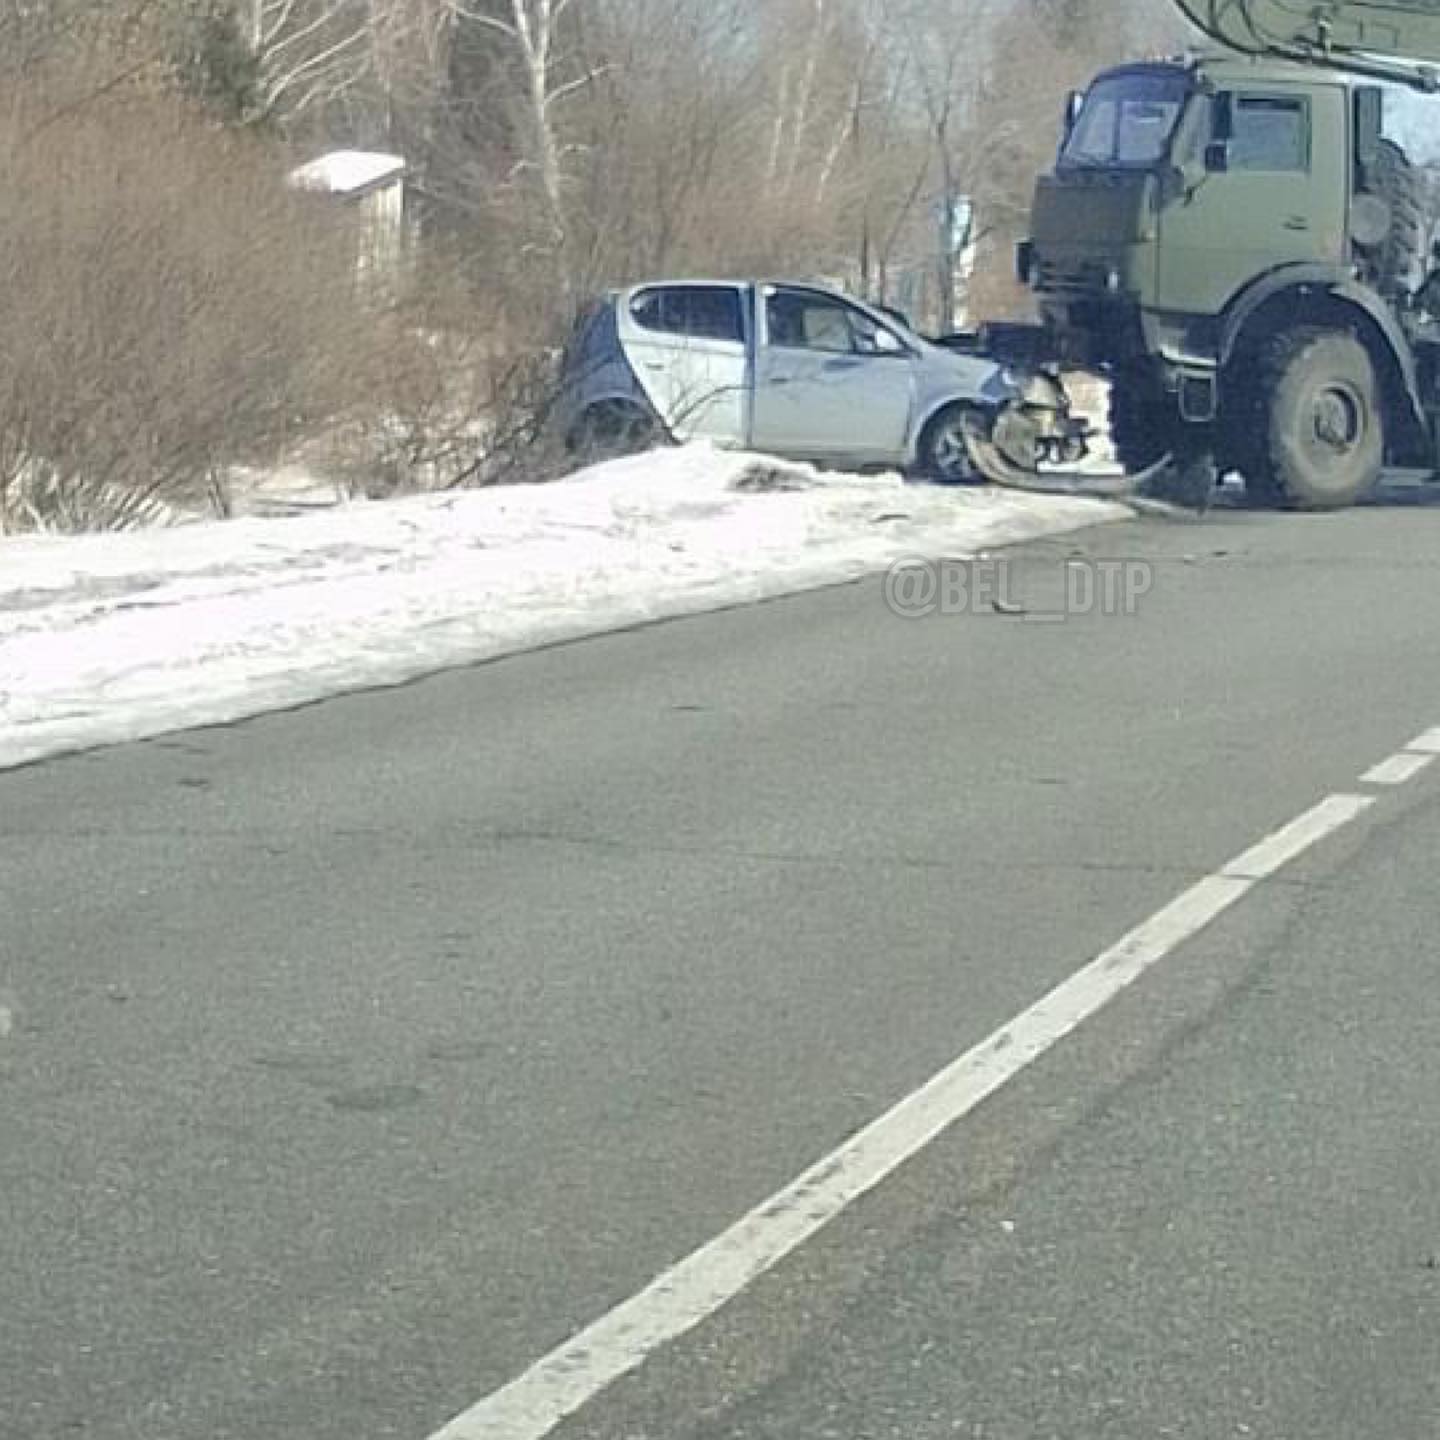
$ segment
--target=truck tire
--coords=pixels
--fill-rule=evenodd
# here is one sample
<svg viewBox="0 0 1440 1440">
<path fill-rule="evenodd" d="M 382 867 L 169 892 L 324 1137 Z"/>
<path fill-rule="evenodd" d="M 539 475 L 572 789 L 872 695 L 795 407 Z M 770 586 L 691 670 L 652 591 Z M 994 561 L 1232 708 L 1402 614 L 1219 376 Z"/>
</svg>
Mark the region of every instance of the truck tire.
<svg viewBox="0 0 1440 1440">
<path fill-rule="evenodd" d="M 1381 139 L 1367 187 L 1387 203 L 1390 213 L 1390 226 L 1385 239 L 1372 254 L 1373 284 L 1388 299 L 1416 289 L 1425 267 L 1426 224 L 1421 179 L 1404 151 L 1393 141 Z"/>
<path fill-rule="evenodd" d="M 1141 367 L 1119 367 L 1111 378 L 1108 413 L 1111 443 L 1117 459 L 1126 473 L 1132 475 L 1150 471 L 1175 450 L 1179 437 L 1179 423 L 1171 404 L 1153 375 Z"/>
<path fill-rule="evenodd" d="M 1264 450 L 1257 478 L 1260 494 L 1292 508 L 1314 510 L 1344 508 L 1364 496 L 1377 483 L 1384 457 L 1383 418 L 1375 369 L 1367 348 L 1350 332 L 1304 327 L 1278 337 L 1266 348 L 1261 368 Z"/>
<path fill-rule="evenodd" d="M 1263 389 L 1267 358 L 1267 350 L 1248 342 L 1229 362 L 1222 377 L 1220 420 L 1220 462 L 1222 470 L 1237 470 L 1243 479 L 1245 504 L 1268 508 L 1283 505 L 1284 496 L 1277 483 L 1270 458 L 1267 433 L 1267 400 Z"/>
</svg>

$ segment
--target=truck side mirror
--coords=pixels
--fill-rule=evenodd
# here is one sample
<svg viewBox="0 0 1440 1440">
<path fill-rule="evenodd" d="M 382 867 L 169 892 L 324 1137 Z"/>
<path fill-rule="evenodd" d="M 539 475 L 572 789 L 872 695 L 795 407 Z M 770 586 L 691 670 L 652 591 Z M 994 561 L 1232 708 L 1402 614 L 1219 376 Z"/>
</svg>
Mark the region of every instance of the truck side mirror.
<svg viewBox="0 0 1440 1440">
<path fill-rule="evenodd" d="M 1209 173 L 1226 173 L 1230 167 L 1230 144 L 1228 140 L 1213 141 L 1206 146 L 1204 156 L 1205 169 Z"/>
<path fill-rule="evenodd" d="M 1064 113 L 1062 119 L 1062 127 L 1064 135 L 1067 141 L 1075 129 L 1084 100 L 1083 93 L 1077 90 L 1071 90 L 1067 96 Z"/>
<path fill-rule="evenodd" d="M 1228 143 L 1234 136 L 1234 95 L 1230 92 L 1222 92 L 1214 97 L 1211 107 L 1211 135 L 1212 141 Z"/>
</svg>

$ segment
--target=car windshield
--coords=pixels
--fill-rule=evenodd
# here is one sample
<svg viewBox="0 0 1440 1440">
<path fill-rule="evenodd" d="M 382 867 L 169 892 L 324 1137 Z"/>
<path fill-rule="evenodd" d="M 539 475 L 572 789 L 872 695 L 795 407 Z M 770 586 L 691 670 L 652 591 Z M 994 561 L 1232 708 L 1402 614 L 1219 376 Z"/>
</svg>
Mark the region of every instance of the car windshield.
<svg viewBox="0 0 1440 1440">
<path fill-rule="evenodd" d="M 1154 164 L 1166 154 L 1187 95 L 1187 83 L 1183 74 L 1131 72 L 1100 79 L 1089 91 L 1059 158 L 1064 167 L 1144 167 Z"/>
</svg>

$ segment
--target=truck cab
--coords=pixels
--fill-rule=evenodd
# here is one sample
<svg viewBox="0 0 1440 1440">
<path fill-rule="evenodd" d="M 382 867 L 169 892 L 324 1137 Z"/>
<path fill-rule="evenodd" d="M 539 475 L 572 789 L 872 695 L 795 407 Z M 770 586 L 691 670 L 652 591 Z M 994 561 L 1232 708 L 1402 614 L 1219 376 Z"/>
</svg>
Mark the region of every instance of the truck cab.
<svg viewBox="0 0 1440 1440">
<path fill-rule="evenodd" d="M 1350 87 L 1340 77 L 1318 79 L 1297 67 L 1226 57 L 1207 57 L 1184 63 L 1125 66 L 1099 76 L 1079 104 L 1052 171 L 1036 187 L 1026 275 L 1068 361 L 1084 364 L 1122 363 L 1132 355 L 1160 352 L 1176 367 L 1202 370 L 1215 358 L 1215 324 L 1231 302 L 1260 275 L 1289 264 L 1320 264 L 1343 269 L 1359 258 L 1349 227 L 1355 125 Z"/>
<path fill-rule="evenodd" d="M 1440 0 L 1316 5 L 1308 0 L 1174 0 L 1221 48 L 1169 61 L 1129 64 L 1104 72 L 1067 109 L 1055 166 L 1036 183 L 1030 235 L 1019 254 L 1021 275 L 1032 288 L 1044 333 L 1042 350 L 1057 362 L 1102 371 L 1113 379 L 1112 432 L 1126 468 L 1142 470 L 1180 452 L 1211 454 L 1222 467 L 1242 470 L 1255 493 L 1313 506 L 1349 503 L 1373 483 L 1384 460 L 1433 462 L 1437 345 L 1426 285 L 1430 235 L 1417 174 L 1388 125 L 1396 85 L 1428 93 L 1440 87 Z M 1345 374 L 1333 385 L 1319 375 L 1275 430 L 1276 401 L 1298 346 L 1322 334 L 1336 338 L 1325 351 Z"/>
</svg>

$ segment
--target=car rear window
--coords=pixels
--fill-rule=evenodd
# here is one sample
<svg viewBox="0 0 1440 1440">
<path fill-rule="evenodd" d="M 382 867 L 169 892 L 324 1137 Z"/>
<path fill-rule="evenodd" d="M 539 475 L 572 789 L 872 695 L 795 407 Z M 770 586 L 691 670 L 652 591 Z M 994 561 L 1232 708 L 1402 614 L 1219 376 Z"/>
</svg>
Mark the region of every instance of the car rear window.
<svg viewBox="0 0 1440 1440">
<path fill-rule="evenodd" d="M 669 286 L 654 288 L 643 292 L 632 301 L 631 313 L 635 323 L 647 330 L 696 338 L 738 342 L 743 341 L 743 326 L 740 294 L 735 288 L 714 286 Z"/>
</svg>

